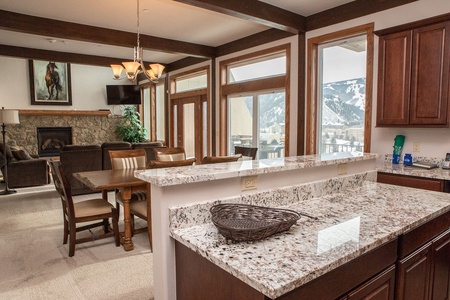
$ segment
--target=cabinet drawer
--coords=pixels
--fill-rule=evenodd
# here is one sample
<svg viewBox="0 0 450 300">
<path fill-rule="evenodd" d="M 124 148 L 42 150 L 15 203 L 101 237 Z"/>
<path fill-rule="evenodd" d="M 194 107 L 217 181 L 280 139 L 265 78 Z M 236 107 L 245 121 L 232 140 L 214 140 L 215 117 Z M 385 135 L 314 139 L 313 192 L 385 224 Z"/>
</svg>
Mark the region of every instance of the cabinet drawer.
<svg viewBox="0 0 450 300">
<path fill-rule="evenodd" d="M 428 178 L 418 177 L 403 175 L 392 174 L 388 173 L 378 172 L 377 177 L 377 182 L 396 185 L 421 189 L 435 191 L 443 191 L 444 186 L 444 182 L 443 180 Z"/>
</svg>

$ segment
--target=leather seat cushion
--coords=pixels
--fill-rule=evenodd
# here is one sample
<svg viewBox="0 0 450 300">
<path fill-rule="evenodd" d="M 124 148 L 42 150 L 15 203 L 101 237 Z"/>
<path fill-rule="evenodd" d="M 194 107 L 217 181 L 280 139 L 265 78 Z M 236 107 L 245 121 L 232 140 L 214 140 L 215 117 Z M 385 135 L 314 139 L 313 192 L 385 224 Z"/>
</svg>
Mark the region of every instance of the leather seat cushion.
<svg viewBox="0 0 450 300">
<path fill-rule="evenodd" d="M 111 213 L 111 210 L 114 206 L 110 204 L 110 203 L 103 199 L 99 198 L 100 199 L 93 199 L 74 203 L 75 217 L 77 218 L 89 216 L 96 215 Z"/>
</svg>

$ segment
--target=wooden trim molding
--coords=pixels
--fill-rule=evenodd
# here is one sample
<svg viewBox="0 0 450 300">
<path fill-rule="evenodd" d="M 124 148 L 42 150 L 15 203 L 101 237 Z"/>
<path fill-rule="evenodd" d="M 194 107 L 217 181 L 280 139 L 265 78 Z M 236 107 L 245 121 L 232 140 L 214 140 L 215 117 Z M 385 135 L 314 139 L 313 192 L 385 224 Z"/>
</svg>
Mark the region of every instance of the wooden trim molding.
<svg viewBox="0 0 450 300">
<path fill-rule="evenodd" d="M 336 41 L 365 33 L 367 37 L 366 75 L 366 96 L 365 101 L 364 130 L 364 152 L 370 152 L 371 142 L 372 112 L 373 75 L 374 36 L 373 31 L 374 23 L 367 24 L 313 38 L 308 40 L 308 45 L 307 88 L 307 105 L 306 128 L 306 154 L 315 154 L 317 147 L 317 112 L 318 114 L 317 106 L 320 102 L 318 98 L 318 48 L 320 44 Z"/>
<path fill-rule="evenodd" d="M 111 111 L 107 110 L 53 110 L 19 110 L 19 115 L 28 116 L 97 116 L 108 117 L 111 113 Z"/>
</svg>

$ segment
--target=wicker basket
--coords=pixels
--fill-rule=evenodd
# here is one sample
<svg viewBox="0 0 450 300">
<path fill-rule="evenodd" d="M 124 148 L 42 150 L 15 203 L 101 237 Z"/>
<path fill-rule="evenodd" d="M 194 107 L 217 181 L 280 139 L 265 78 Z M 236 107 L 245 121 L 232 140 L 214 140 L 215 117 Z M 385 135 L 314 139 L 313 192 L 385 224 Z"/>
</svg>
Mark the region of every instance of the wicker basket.
<svg viewBox="0 0 450 300">
<path fill-rule="evenodd" d="M 263 239 L 276 233 L 282 232 L 287 230 L 300 219 L 300 214 L 292 210 L 280 209 L 242 204 L 219 204 L 214 206 L 210 210 L 212 217 L 212 221 L 218 229 L 219 233 L 223 235 L 227 240 L 239 241 L 255 241 Z"/>
</svg>

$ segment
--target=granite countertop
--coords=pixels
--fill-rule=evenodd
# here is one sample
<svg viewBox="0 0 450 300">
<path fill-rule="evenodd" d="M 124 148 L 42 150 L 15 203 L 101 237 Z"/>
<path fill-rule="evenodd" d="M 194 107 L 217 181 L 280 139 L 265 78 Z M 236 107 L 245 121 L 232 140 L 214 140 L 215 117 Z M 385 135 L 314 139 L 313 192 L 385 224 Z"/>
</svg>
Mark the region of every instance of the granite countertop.
<svg viewBox="0 0 450 300">
<path fill-rule="evenodd" d="M 318 197 L 307 198 L 306 190 L 296 190 L 302 199 L 285 207 L 317 217 L 318 221 L 303 216 L 289 231 L 272 236 L 262 241 L 251 243 L 230 243 L 225 240 L 206 216 L 207 209 L 198 209 L 198 218 L 205 218 L 205 222 L 186 226 L 186 216 L 192 217 L 192 212 L 179 207 L 179 227 L 172 227 L 170 234 L 175 239 L 270 298 L 276 298 L 322 275 L 379 246 L 394 239 L 401 234 L 426 222 L 433 218 L 450 210 L 450 194 L 408 188 L 377 183 L 369 181 L 364 181 L 358 186 Z"/>
<path fill-rule="evenodd" d="M 402 164 L 393 164 L 390 162 L 385 162 L 377 164 L 376 170 L 380 172 L 412 176 L 430 178 L 446 180 L 450 180 L 450 170 L 443 169 L 440 167 L 428 170 L 428 169 L 421 168 L 409 166 L 406 166 Z"/>
<path fill-rule="evenodd" d="M 379 158 L 381 156 L 377 154 L 355 152 L 347 152 L 343 153 L 337 153 L 321 155 L 311 155 L 270 159 L 256 160 L 246 160 L 234 162 L 215 164 L 197 165 L 186 167 L 182 167 L 140 170 L 135 172 L 136 177 L 157 186 L 167 186 L 190 183 L 246 176 L 252 176 L 262 174 L 284 171 L 322 166 L 360 161 Z"/>
</svg>

